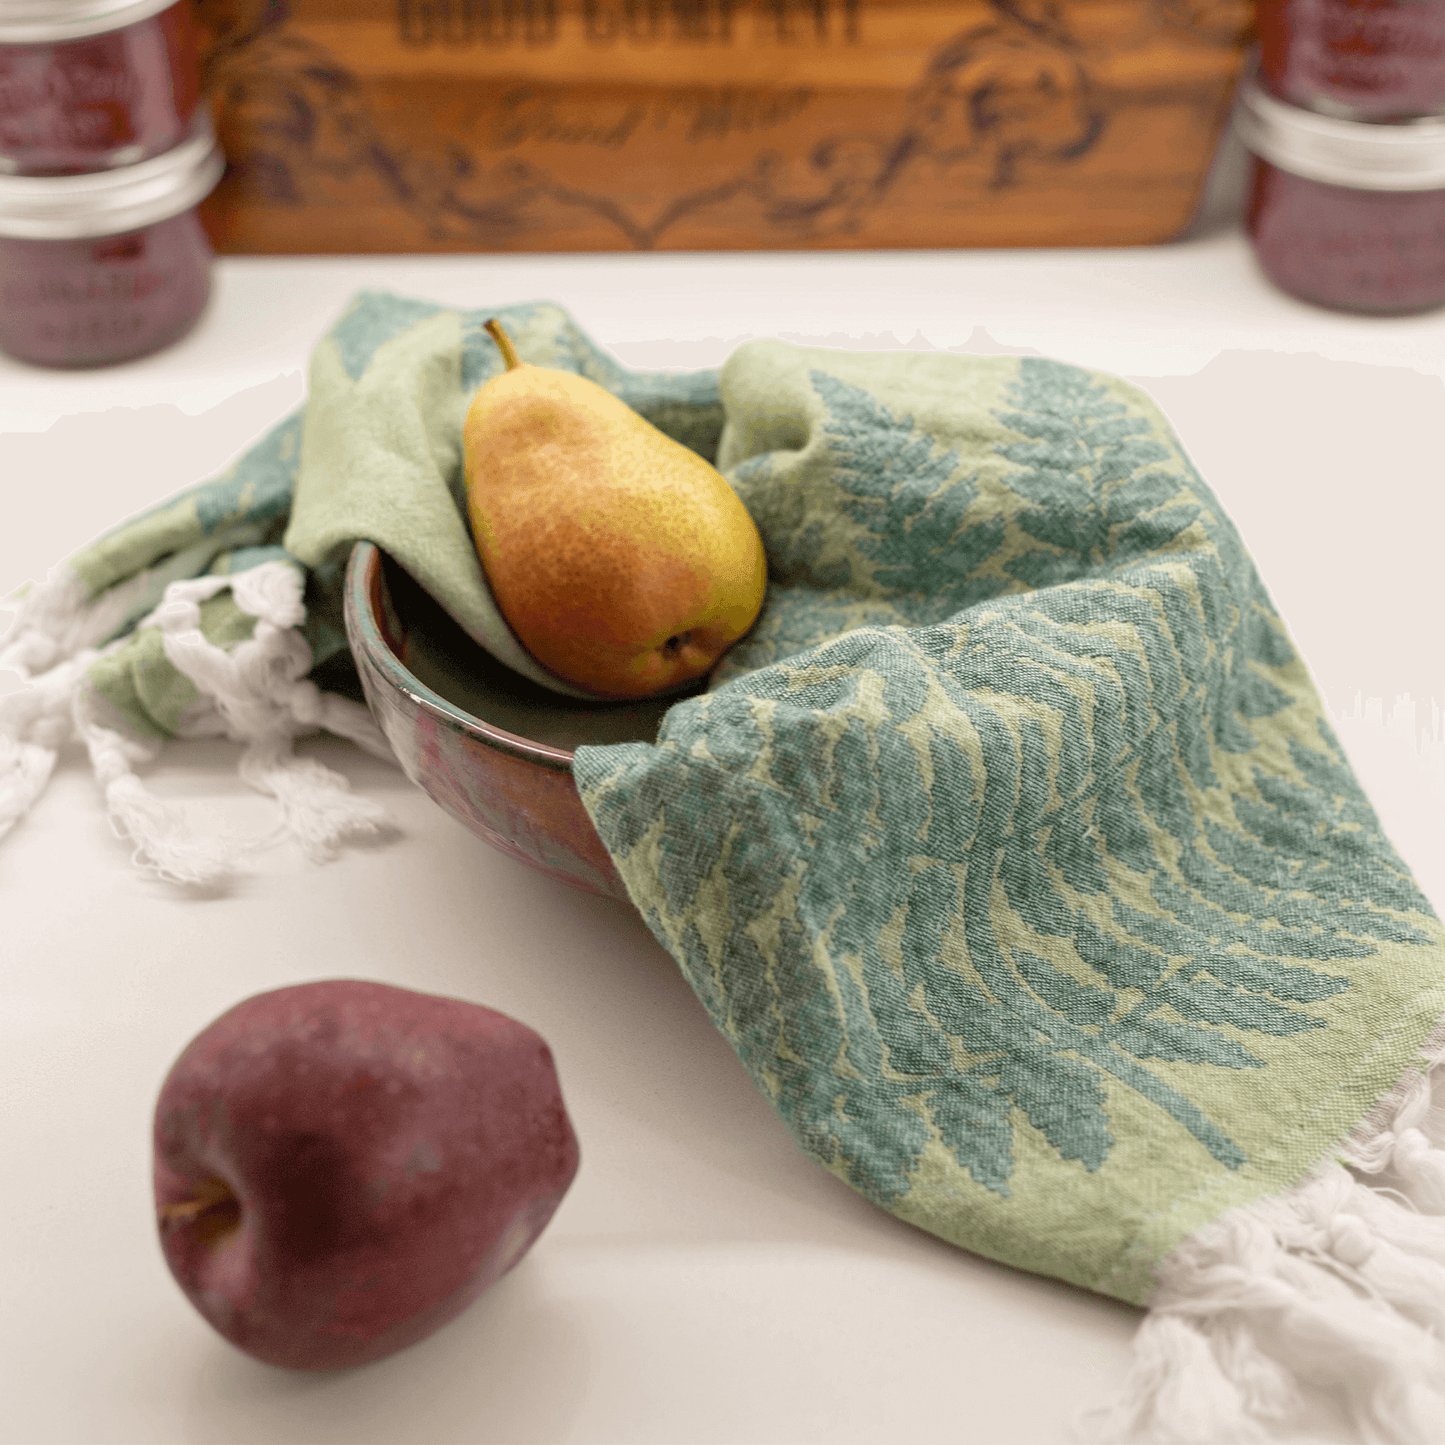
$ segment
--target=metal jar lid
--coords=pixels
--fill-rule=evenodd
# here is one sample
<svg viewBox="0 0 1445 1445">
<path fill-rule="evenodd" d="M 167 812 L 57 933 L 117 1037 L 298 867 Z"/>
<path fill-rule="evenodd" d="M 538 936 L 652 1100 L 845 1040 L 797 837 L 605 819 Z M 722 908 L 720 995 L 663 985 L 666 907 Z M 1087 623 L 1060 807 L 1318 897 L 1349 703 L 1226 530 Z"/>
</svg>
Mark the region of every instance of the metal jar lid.
<svg viewBox="0 0 1445 1445">
<path fill-rule="evenodd" d="M 177 215 L 191 208 L 212 191 L 224 172 L 225 162 L 208 115 L 201 110 L 186 142 L 150 160 L 102 172 L 50 177 L 0 176 L 0 237 L 35 240 L 68 240 L 131 232 Z"/>
<path fill-rule="evenodd" d="M 179 0 L 0 0 L 0 45 L 49 44 L 73 40 L 128 27 L 172 7 Z"/>
<path fill-rule="evenodd" d="M 1234 116 L 1235 128 L 1248 149 L 1259 158 L 1295 176 L 1345 188 L 1389 192 L 1445 190 L 1445 115 L 1395 122 L 1358 121 L 1319 114 L 1283 102 L 1265 91 L 1252 72 L 1242 85 Z"/>
</svg>

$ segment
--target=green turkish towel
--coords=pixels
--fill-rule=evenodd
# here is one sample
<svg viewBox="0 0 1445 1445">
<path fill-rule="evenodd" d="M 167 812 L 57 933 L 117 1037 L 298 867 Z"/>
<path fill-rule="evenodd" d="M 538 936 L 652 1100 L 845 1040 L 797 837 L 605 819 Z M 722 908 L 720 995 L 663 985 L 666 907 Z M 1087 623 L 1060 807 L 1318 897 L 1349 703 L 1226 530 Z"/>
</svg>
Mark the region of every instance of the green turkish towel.
<svg viewBox="0 0 1445 1445">
<path fill-rule="evenodd" d="M 1431 1104 L 1432 1066 L 1445 1050 L 1445 933 L 1355 781 L 1312 682 L 1232 524 L 1147 395 L 1118 379 L 1044 359 L 820 350 L 761 340 L 738 347 L 719 373 L 641 375 L 616 366 L 550 304 L 466 312 L 367 293 L 316 348 L 306 404 L 221 478 L 124 526 L 81 554 L 29 599 L 8 655 L 38 674 L 27 703 L 0 702 L 16 813 L 43 782 L 69 687 L 99 770 L 142 813 L 117 750 L 208 729 L 239 737 L 317 855 L 381 823 L 330 778 L 297 779 L 284 740 L 318 724 L 377 746 L 361 711 L 324 690 L 346 664 L 336 595 L 350 542 L 365 536 L 398 559 L 470 634 L 527 677 L 570 692 L 522 653 L 489 599 L 460 509 L 460 421 L 471 393 L 502 364 L 481 323 L 500 316 L 525 360 L 586 373 L 720 466 L 763 532 L 771 579 L 763 615 L 703 693 L 669 709 L 656 742 L 580 748 L 574 768 L 584 802 L 636 905 L 803 1150 L 880 1207 L 959 1246 L 1151 1308 L 1130 1387 L 1099 1428 L 1115 1439 L 1243 1441 L 1311 1381 L 1337 1389 L 1362 1431 L 1387 1440 L 1438 1440 L 1445 1400 L 1445 1153 Z M 139 818 L 153 865 L 184 878 L 195 860 Z"/>
</svg>

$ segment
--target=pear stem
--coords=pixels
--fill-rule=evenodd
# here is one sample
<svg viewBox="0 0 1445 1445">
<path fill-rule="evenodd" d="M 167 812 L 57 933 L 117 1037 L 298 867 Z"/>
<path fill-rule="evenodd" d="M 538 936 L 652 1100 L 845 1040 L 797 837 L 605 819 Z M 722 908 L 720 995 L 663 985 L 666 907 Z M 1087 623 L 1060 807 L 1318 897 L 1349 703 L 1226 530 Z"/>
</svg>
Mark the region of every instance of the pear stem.
<svg viewBox="0 0 1445 1445">
<path fill-rule="evenodd" d="M 509 337 L 496 319 L 492 318 L 485 322 L 485 329 L 491 334 L 502 353 L 507 370 L 519 369 L 522 363 Z"/>
</svg>

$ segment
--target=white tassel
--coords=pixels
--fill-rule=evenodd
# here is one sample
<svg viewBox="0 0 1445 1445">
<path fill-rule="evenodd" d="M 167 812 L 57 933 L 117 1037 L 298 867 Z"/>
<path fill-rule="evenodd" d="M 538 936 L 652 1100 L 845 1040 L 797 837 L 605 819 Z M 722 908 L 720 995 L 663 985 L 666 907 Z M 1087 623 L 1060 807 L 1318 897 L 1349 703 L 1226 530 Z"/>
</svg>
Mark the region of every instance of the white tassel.
<svg viewBox="0 0 1445 1445">
<path fill-rule="evenodd" d="M 70 698 L 81 668 L 71 659 L 88 600 L 83 587 L 70 570 L 57 567 L 51 577 L 14 603 L 15 617 L 0 648 L 0 671 L 17 672 L 30 685 L 0 698 L 0 838 L 4 837 L 35 803 L 51 777 L 60 750 L 71 737 Z"/>
<path fill-rule="evenodd" d="M 1133 1367 L 1124 1395 L 1107 1411 L 1085 1421 L 1085 1436 L 1095 1440 L 1153 1442 L 1157 1445 L 1216 1445 L 1225 1441 L 1251 1445 L 1266 1439 L 1262 1426 L 1250 1416 L 1246 1395 L 1236 1381 L 1237 1371 L 1229 1371 L 1208 1338 L 1190 1322 L 1168 1313 L 1151 1316 L 1135 1337 Z"/>
<path fill-rule="evenodd" d="M 114 597 L 106 592 L 92 602 L 79 578 L 63 564 L 17 602 L 15 619 L 0 650 L 0 671 L 17 671 L 30 685 L 0 699 L 0 837 L 4 836 L 37 801 L 52 774 L 60 750 L 78 731 L 73 709 L 80 703 L 85 670 L 99 654 L 95 645 L 109 638 L 122 618 Z M 121 817 L 132 817 L 143 835 L 147 831 L 140 823 L 145 810 L 136 799 L 122 805 L 132 788 L 118 780 L 107 796 L 113 824 L 129 835 Z M 102 760 L 115 756 L 103 741 L 100 745 Z M 147 855 L 143 843 L 137 841 L 138 858 Z M 108 774 L 115 771 L 110 761 L 102 769 Z"/>
<path fill-rule="evenodd" d="M 1427 1056 L 1428 1073 L 1412 1072 L 1345 1144 L 1339 1162 L 1324 1163 L 1309 1179 L 1273 1198 L 1229 1212 L 1185 1241 L 1161 1266 L 1149 1314 L 1137 1334 L 1133 1369 L 1119 1400 L 1086 1422 L 1092 1439 L 1142 1445 L 1184 1445 L 1269 1439 L 1268 1426 L 1296 1417 L 1305 1389 L 1331 1394 L 1368 1445 L 1438 1445 L 1445 1437 L 1445 1160 L 1440 1119 L 1431 1102 L 1432 1085 L 1445 1085 L 1445 1051 L 1435 1046 Z"/>
<path fill-rule="evenodd" d="M 0 697 L 0 838 L 4 835 L 29 811 L 51 776 L 60 750 L 72 737 L 71 705 L 77 681 L 96 654 L 88 652 L 61 662 L 35 678 L 23 690 Z"/>
<path fill-rule="evenodd" d="M 304 677 L 312 665 L 312 653 L 295 627 L 304 619 L 301 575 L 285 563 L 267 563 L 229 579 L 238 607 L 257 618 L 252 637 L 226 652 L 208 641 L 199 629 L 199 583 L 217 580 L 208 578 L 171 586 L 164 602 L 147 620 L 162 628 L 165 655 L 215 706 L 233 739 L 249 744 L 239 769 L 245 782 L 278 799 L 284 828 L 314 861 L 326 861 L 343 843 L 377 835 L 390 826 L 381 806 L 351 794 L 347 779 L 314 761 L 295 758 L 292 748 L 293 737 L 323 727 L 361 743 L 380 756 L 392 757 L 383 736 L 363 710 L 346 700 L 324 695 Z"/>
<path fill-rule="evenodd" d="M 293 738 L 325 728 L 394 763 L 391 747 L 365 708 L 347 699 L 323 693 L 305 675 L 313 664 L 310 649 L 296 628 L 305 618 L 302 577 L 293 566 L 270 562 L 231 576 L 209 575 L 170 583 L 160 604 L 136 625 L 159 627 L 166 656 L 196 687 L 203 700 L 189 733 L 225 736 L 248 745 L 241 762 L 241 777 L 279 802 L 284 827 L 314 861 L 328 860 L 343 843 L 378 835 L 392 828 L 381 806 L 353 795 L 347 779 L 314 761 L 294 757 Z M 0 699 L 0 838 L 35 802 L 53 771 L 60 749 L 75 736 L 85 743 L 115 831 L 134 845 L 134 860 L 140 868 L 172 882 L 208 886 L 229 878 L 244 844 L 195 834 L 182 810 L 153 796 L 135 773 L 135 766 L 153 760 L 160 746 L 131 740 L 102 722 L 84 676 L 97 653 L 91 645 L 113 631 L 118 608 L 104 596 L 91 603 L 74 575 L 61 568 L 19 602 L 18 619 L 0 653 L 0 668 L 20 671 L 30 685 Z M 252 638 L 224 651 L 201 634 L 199 604 L 228 586 L 241 610 L 257 618 Z"/>
<path fill-rule="evenodd" d="M 1433 1147 L 1424 1133 L 1419 1128 L 1409 1128 L 1400 1133 L 1391 1156 L 1393 1171 L 1398 1177 L 1407 1196 L 1422 1212 L 1433 1215 L 1445 1214 L 1445 1152 Z"/>
<path fill-rule="evenodd" d="M 81 582 L 67 567 L 54 568 L 45 582 L 33 586 L 28 593 L 11 604 L 17 609 L 15 619 L 0 649 L 0 671 L 13 670 L 27 677 L 50 670 L 86 645 L 82 640 L 89 599 Z"/>
<path fill-rule="evenodd" d="M 241 762 L 241 775 L 254 789 L 274 796 L 280 806 L 285 830 L 296 839 L 312 862 L 328 862 L 342 844 L 382 833 L 389 824 L 384 810 L 379 805 L 351 794 L 348 780 L 313 759 L 298 759 L 292 754 L 289 734 L 278 733 L 252 742 Z"/>
<path fill-rule="evenodd" d="M 0 838 L 4 837 L 29 810 L 46 786 L 58 756 L 56 751 L 28 743 L 24 743 L 0 733 Z"/>
<path fill-rule="evenodd" d="M 209 888 L 227 880 L 234 871 L 230 858 L 231 849 L 221 840 L 198 836 L 188 825 L 182 810 L 153 796 L 132 770 L 136 764 L 154 760 L 160 744 L 144 744 L 129 739 L 96 721 L 93 698 L 82 688 L 77 688 L 74 700 L 75 726 L 88 751 L 114 831 L 134 845 L 133 862 L 143 870 L 169 882 Z"/>
<path fill-rule="evenodd" d="M 310 679 L 300 679 L 293 686 L 285 702 L 293 717 L 309 731 L 324 730 L 348 739 L 373 755 L 395 764 L 396 757 L 385 736 L 366 707 L 336 694 L 323 693 Z"/>
</svg>

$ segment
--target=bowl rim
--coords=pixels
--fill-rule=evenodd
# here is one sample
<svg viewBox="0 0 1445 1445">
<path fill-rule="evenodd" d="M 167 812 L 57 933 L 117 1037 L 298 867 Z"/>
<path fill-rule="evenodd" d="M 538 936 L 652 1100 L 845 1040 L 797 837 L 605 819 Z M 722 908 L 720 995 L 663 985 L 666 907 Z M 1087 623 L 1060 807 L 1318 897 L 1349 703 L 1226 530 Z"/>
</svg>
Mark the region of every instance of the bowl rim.
<svg viewBox="0 0 1445 1445">
<path fill-rule="evenodd" d="M 353 544 L 346 567 L 343 589 L 344 622 L 353 653 L 362 655 L 382 674 L 385 681 L 395 690 L 409 696 L 414 703 L 446 725 L 468 733 L 489 748 L 560 773 L 572 774 L 574 752 L 514 734 L 462 709 L 422 683 L 391 649 L 372 608 L 373 585 L 382 582 L 383 552 L 375 543 L 360 539 Z"/>
</svg>

